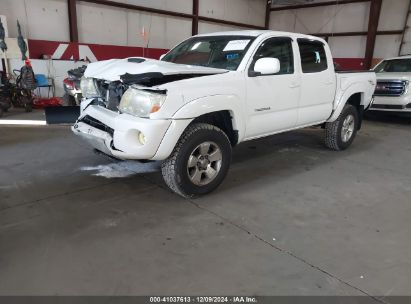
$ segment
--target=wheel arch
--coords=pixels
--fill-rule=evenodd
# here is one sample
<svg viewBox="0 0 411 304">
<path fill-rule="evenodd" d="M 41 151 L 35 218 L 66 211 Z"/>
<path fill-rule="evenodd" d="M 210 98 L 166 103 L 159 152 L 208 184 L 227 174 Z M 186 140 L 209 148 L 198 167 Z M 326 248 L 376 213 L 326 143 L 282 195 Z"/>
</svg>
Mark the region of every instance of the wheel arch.
<svg viewBox="0 0 411 304">
<path fill-rule="evenodd" d="M 207 123 L 216 126 L 225 132 L 233 146 L 240 142 L 244 136 L 245 132 L 245 122 L 242 113 L 240 100 L 234 96 L 218 95 L 201 98 L 193 101 L 180 108 L 172 117 L 172 123 L 170 127 L 167 131 L 155 155 L 151 160 L 164 160 L 171 154 L 175 146 L 182 135 L 187 128 L 194 123 Z"/>
<path fill-rule="evenodd" d="M 232 145 L 239 143 L 245 135 L 245 119 L 243 113 L 245 108 L 239 97 L 232 95 L 215 95 L 213 96 L 204 97 L 193 101 L 185 105 L 174 114 L 173 119 L 193 119 L 193 122 L 201 122 L 210 124 L 218 127 L 223 130 L 230 139 Z"/>
<path fill-rule="evenodd" d="M 354 84 L 344 91 L 341 96 L 336 98 L 337 102 L 333 112 L 327 122 L 332 122 L 338 119 L 339 116 L 343 110 L 346 104 L 350 104 L 354 106 L 357 110 L 359 114 L 360 118 L 360 129 L 365 106 L 365 101 L 367 97 L 362 84 Z"/>
</svg>

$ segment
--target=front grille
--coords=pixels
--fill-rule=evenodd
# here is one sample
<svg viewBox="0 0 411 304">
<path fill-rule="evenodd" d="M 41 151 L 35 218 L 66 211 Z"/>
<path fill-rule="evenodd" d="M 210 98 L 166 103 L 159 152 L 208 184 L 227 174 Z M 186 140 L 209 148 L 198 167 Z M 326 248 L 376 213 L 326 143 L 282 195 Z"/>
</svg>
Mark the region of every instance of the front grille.
<svg viewBox="0 0 411 304">
<path fill-rule="evenodd" d="M 401 105 L 385 105 L 379 104 L 374 104 L 371 108 L 380 109 L 384 109 L 397 110 L 401 110 L 405 108 Z"/>
<path fill-rule="evenodd" d="M 377 96 L 397 96 L 397 97 L 402 95 L 405 94 L 408 88 L 408 81 L 400 80 L 378 80 L 377 83 L 374 95 Z"/>
<path fill-rule="evenodd" d="M 98 120 L 88 115 L 86 115 L 86 116 L 79 120 L 79 122 L 82 122 L 87 124 L 95 128 L 108 133 L 112 136 L 113 136 L 114 132 L 114 130 Z"/>
</svg>

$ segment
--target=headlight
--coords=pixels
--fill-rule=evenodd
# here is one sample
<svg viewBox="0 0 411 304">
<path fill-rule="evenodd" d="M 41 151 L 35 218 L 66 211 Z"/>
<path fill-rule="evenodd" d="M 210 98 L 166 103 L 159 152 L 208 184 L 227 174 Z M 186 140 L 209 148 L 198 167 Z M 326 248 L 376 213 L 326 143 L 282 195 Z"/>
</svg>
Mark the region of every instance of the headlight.
<svg viewBox="0 0 411 304">
<path fill-rule="evenodd" d="M 132 115 L 139 117 L 149 117 L 150 114 L 159 111 L 164 102 L 166 98 L 166 94 L 160 94 L 148 92 L 134 88 L 130 87 L 124 94 L 121 99 L 119 107 L 120 112 L 126 113 Z"/>
<path fill-rule="evenodd" d="M 93 98 L 100 97 L 101 95 L 96 85 L 96 83 L 95 79 L 91 78 L 87 78 L 83 77 L 81 80 L 81 81 L 80 85 L 83 97 L 88 98 Z"/>
</svg>

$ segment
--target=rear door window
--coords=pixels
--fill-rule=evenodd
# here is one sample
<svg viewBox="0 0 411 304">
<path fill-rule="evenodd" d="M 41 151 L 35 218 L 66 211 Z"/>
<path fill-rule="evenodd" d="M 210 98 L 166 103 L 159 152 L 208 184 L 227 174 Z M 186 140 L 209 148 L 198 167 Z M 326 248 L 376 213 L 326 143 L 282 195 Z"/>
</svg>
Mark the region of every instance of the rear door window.
<svg viewBox="0 0 411 304">
<path fill-rule="evenodd" d="M 328 66 L 327 63 L 327 59 L 323 43 L 319 41 L 314 41 L 306 39 L 299 39 L 297 40 L 300 52 L 302 69 L 303 73 L 316 73 L 327 70 Z"/>
</svg>

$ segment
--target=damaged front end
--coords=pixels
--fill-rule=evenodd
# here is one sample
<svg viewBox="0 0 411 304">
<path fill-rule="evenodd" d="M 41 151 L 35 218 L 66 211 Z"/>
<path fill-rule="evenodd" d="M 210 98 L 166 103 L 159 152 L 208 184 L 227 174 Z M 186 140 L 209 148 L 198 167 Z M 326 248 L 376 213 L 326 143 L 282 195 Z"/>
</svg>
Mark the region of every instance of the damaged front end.
<svg viewBox="0 0 411 304">
<path fill-rule="evenodd" d="M 124 94 L 131 88 L 136 88 L 141 91 L 157 94 L 166 94 L 167 90 L 156 88 L 159 86 L 168 83 L 193 78 L 212 75 L 210 74 L 177 74 L 167 75 L 157 72 L 148 72 L 150 73 L 136 74 L 131 74 L 127 73 L 120 76 L 120 80 L 116 81 L 109 81 L 91 78 L 83 78 L 81 82 L 81 87 L 85 100 L 91 100 L 87 104 L 87 106 L 91 104 L 102 106 L 113 111 L 120 111 L 120 103 Z"/>
<path fill-rule="evenodd" d="M 222 70 L 191 66 L 140 58 L 131 58 L 118 60 L 109 60 L 105 62 L 97 62 L 89 65 L 81 82 L 81 87 L 84 99 L 81 103 L 81 113 L 79 118 L 72 129 L 75 134 L 80 136 L 96 149 L 100 151 L 120 159 L 132 159 L 141 160 L 154 159 L 165 134 L 172 124 L 185 126 L 189 121 L 179 120 L 174 122 L 168 114 L 152 116 L 152 114 L 159 112 L 167 101 L 167 109 L 179 109 L 183 104 L 183 95 L 179 92 L 167 90 L 167 83 L 198 77 L 207 76 L 227 72 Z"/>
</svg>

